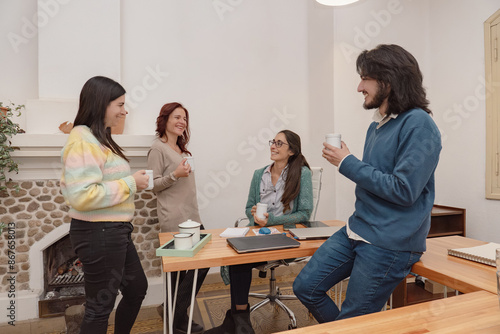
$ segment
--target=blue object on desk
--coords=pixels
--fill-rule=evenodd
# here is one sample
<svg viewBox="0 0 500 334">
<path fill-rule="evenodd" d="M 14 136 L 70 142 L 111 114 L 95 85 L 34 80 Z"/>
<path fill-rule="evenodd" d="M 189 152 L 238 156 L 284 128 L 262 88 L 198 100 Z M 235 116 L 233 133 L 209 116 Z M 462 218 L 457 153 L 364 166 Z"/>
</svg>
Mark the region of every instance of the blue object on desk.
<svg viewBox="0 0 500 334">
<path fill-rule="evenodd" d="M 263 227 L 259 229 L 259 234 L 269 234 L 271 233 L 270 229 L 266 227 Z"/>
</svg>

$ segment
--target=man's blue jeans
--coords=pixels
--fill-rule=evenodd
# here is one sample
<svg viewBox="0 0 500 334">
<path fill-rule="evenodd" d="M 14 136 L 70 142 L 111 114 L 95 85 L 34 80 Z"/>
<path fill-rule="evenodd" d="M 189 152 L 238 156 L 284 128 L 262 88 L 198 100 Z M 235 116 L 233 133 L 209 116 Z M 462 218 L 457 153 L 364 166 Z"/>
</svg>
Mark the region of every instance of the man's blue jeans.
<svg viewBox="0 0 500 334">
<path fill-rule="evenodd" d="M 293 289 L 296 296 L 309 310 L 320 324 L 332 321 L 380 311 L 387 301 L 395 287 L 408 275 L 413 264 L 419 260 L 422 254 L 418 252 L 394 251 L 363 242 L 348 239 L 345 226 L 332 236 L 317 250 L 308 263 L 299 274 L 293 284 Z M 340 311 L 327 293 L 330 288 L 347 277 L 350 277 L 345 299 Z"/>
</svg>

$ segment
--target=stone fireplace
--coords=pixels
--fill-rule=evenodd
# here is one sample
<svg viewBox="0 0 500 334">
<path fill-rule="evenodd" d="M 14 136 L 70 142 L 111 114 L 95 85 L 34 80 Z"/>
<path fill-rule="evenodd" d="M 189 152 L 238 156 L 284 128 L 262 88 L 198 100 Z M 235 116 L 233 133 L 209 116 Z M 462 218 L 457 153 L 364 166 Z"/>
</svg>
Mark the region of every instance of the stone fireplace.
<svg viewBox="0 0 500 334">
<path fill-rule="evenodd" d="M 43 257 L 44 289 L 39 302 L 39 317 L 50 317 L 63 315 L 67 306 L 78 305 L 83 304 L 85 300 L 84 281 L 83 267 L 78 257 L 73 250 L 69 235 L 67 235 L 52 244 L 43 251 Z"/>
<path fill-rule="evenodd" d="M 0 222 L 8 224 L 8 231 L 4 231 L 0 236 L 0 309 L 5 310 L 15 302 L 15 321 L 39 317 L 38 303 L 45 295 L 43 252 L 68 235 L 70 219 L 67 215 L 68 209 L 59 189 L 59 180 L 61 172 L 60 152 L 68 137 L 57 130 L 60 123 L 74 120 L 77 110 L 79 93 L 85 81 L 98 74 L 110 77 L 120 82 L 122 74 L 121 17 L 121 1 L 102 2 L 98 0 L 78 1 L 57 1 L 48 6 L 42 1 L 38 1 L 37 12 L 30 16 L 47 19 L 33 37 L 37 45 L 37 78 L 38 96 L 23 102 L 26 106 L 20 118 L 13 119 L 27 132 L 13 137 L 11 143 L 21 149 L 12 153 L 13 158 L 19 163 L 19 174 L 9 175 L 13 180 L 6 192 L 0 195 Z M 160 304 L 162 296 L 162 283 L 159 258 L 155 257 L 155 250 L 159 245 L 155 195 L 150 191 L 142 191 L 135 196 L 136 211 L 133 221 L 134 228 L 133 238 L 149 283 L 148 293 L 142 305 Z M 154 138 L 153 132 L 154 123 L 148 129 L 136 130 L 143 120 L 138 106 L 127 118 L 124 135 L 115 135 L 114 139 L 124 150 L 133 172 L 147 167 L 146 154 Z M 10 241 L 16 241 L 14 254 L 8 249 Z M 95 53 L 95 49 L 105 45 L 106 52 Z M 0 316 L 0 323 L 9 321 L 8 317 Z M 66 45 L 66 52 L 60 53 L 60 45 Z M 11 288 L 15 290 L 14 297 L 9 297 Z M 19 192 L 14 189 L 15 185 L 19 185 Z"/>
<path fill-rule="evenodd" d="M 9 224 L 9 232 L 4 231 L 0 237 L 0 308 L 6 309 L 12 299 L 8 297 L 9 280 L 15 272 L 15 282 L 17 314 L 16 321 L 39 317 L 38 302 L 44 299 L 47 292 L 44 264 L 44 253 L 52 246 L 68 236 L 70 219 L 67 214 L 68 208 L 59 189 L 60 161 L 60 152 L 68 135 L 37 135 L 21 134 L 14 137 L 13 143 L 22 149 L 15 152 L 15 158 L 20 164 L 20 173 L 12 176 L 14 182 L 8 183 L 8 190 L 0 195 L 0 223 Z M 155 251 L 159 244 L 158 237 L 159 229 L 156 210 L 156 198 L 151 191 L 142 191 L 135 195 L 136 212 L 132 222 L 134 226 L 133 238 L 149 283 L 148 295 L 143 305 L 161 304 L 161 279 L 160 258 L 156 257 Z M 122 135 L 114 137 L 118 144 L 124 148 L 126 153 L 131 158 L 130 164 L 133 171 L 145 168 L 147 151 L 154 136 L 132 136 Z M 10 268 L 7 244 L 9 234 L 15 235 L 15 264 Z M 19 192 L 14 188 L 19 185 Z"/>
</svg>

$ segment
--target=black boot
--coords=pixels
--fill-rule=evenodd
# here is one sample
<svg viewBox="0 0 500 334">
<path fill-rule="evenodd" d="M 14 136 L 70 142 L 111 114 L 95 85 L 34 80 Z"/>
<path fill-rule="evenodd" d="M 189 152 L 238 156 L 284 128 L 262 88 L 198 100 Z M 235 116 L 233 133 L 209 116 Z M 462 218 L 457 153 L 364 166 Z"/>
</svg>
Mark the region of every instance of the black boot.
<svg viewBox="0 0 500 334">
<path fill-rule="evenodd" d="M 235 328 L 235 329 L 234 333 L 239 334 L 255 334 L 255 333 L 251 324 L 250 317 L 250 306 L 251 305 L 247 304 L 247 309 L 245 310 L 240 310 L 232 311 L 232 317 L 234 322 Z"/>
<path fill-rule="evenodd" d="M 235 324 L 232 315 L 231 310 L 226 311 L 226 315 L 222 325 L 218 326 L 204 332 L 204 334 L 234 334 L 235 332 Z"/>
<path fill-rule="evenodd" d="M 189 317 L 186 313 L 186 315 L 177 321 L 174 320 L 174 333 L 177 334 L 183 334 L 187 333 L 188 324 L 189 320 Z M 203 333 L 204 329 L 202 325 L 196 323 L 196 322 L 192 321 L 191 324 L 191 333 L 194 334 Z"/>
</svg>

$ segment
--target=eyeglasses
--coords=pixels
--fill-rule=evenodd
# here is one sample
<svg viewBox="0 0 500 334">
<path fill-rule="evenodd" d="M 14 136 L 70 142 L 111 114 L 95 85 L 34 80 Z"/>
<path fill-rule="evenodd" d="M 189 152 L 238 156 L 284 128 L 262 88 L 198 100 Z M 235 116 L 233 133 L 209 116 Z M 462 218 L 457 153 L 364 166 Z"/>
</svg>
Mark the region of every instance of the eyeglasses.
<svg viewBox="0 0 500 334">
<path fill-rule="evenodd" d="M 272 146 L 273 144 L 278 148 L 282 147 L 282 145 L 290 145 L 287 143 L 285 143 L 280 140 L 277 141 L 273 139 L 274 140 L 269 140 L 269 146 Z"/>
</svg>

